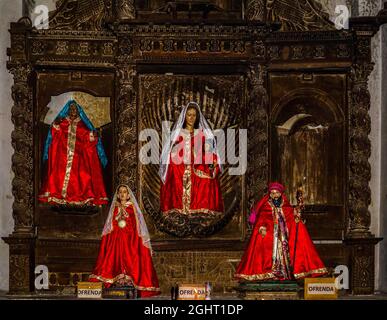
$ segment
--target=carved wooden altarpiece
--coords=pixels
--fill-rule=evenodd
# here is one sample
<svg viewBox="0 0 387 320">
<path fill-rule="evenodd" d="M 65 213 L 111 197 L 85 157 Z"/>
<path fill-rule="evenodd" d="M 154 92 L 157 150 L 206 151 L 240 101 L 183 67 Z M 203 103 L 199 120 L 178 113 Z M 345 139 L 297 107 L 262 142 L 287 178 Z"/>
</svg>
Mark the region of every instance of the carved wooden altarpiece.
<svg viewBox="0 0 387 320">
<path fill-rule="evenodd" d="M 39 204 L 36 199 L 42 180 L 42 143 L 48 128 L 42 123 L 50 97 L 71 91 L 82 91 L 97 97 L 110 97 L 110 124 L 101 132 L 109 161 L 104 177 L 109 194 L 119 182 L 129 183 L 136 193 L 144 210 L 155 252 L 154 260 L 163 292 L 168 294 L 171 283 L 212 281 L 217 292 L 228 292 L 235 284 L 233 274 L 249 235 L 246 218 L 253 201 L 262 196 L 268 180 L 279 179 L 286 183 L 291 198 L 298 185 L 305 187 L 306 215 L 308 228 L 326 265 L 331 268 L 339 264 L 348 264 L 351 274 L 351 291 L 356 294 L 368 294 L 374 291 L 374 246 L 380 240 L 370 233 L 370 151 L 370 93 L 366 84 L 373 68 L 370 40 L 386 20 L 385 10 L 374 17 L 351 18 L 349 30 L 336 30 L 317 1 L 299 1 L 299 8 L 293 8 L 290 0 L 252 0 L 243 1 L 57 0 L 57 9 L 50 14 L 49 30 L 36 30 L 28 17 L 10 25 L 11 45 L 7 67 L 14 76 L 12 118 L 15 127 L 11 137 L 14 153 L 12 158 L 14 202 L 13 206 L 14 232 L 4 240 L 10 245 L 10 295 L 34 293 L 34 267 L 47 264 L 50 272 L 50 290 L 59 293 L 73 292 L 76 283 L 87 278 L 95 263 L 101 232 L 108 208 L 92 210 L 60 210 Z M 179 106 L 191 100 L 198 101 L 214 128 L 243 128 L 248 130 L 248 167 L 245 176 L 229 176 L 226 169 L 220 178 L 226 209 L 224 216 L 217 220 L 165 219 L 158 211 L 159 181 L 156 165 L 141 165 L 138 156 L 142 143 L 137 136 L 144 127 L 160 130 L 161 120 L 174 120 Z"/>
</svg>

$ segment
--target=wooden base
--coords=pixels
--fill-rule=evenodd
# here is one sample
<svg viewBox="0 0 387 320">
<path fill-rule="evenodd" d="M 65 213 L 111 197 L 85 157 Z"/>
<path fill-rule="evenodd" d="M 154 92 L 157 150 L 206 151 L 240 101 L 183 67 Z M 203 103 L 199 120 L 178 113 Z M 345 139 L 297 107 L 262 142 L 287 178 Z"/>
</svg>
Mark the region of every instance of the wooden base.
<svg viewBox="0 0 387 320">
<path fill-rule="evenodd" d="M 295 281 L 263 281 L 259 282 L 244 282 L 240 283 L 236 289 L 238 293 L 238 297 L 242 299 L 249 300 L 297 300 L 302 298 L 302 287 Z"/>
<path fill-rule="evenodd" d="M 300 294 L 297 292 L 240 292 L 238 295 L 239 298 L 246 300 L 297 300 L 301 299 Z"/>
<path fill-rule="evenodd" d="M 137 292 L 136 288 L 132 287 L 119 287 L 117 288 L 111 288 L 105 289 L 104 288 L 102 297 L 105 299 L 137 299 Z"/>
</svg>

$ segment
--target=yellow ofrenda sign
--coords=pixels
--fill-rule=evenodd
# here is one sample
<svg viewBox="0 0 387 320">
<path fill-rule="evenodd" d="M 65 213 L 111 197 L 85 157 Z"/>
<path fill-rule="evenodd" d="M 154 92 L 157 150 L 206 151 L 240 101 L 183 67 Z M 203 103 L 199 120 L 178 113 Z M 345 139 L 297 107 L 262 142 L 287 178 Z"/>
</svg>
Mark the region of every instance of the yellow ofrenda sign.
<svg viewBox="0 0 387 320">
<path fill-rule="evenodd" d="M 205 285 L 187 284 L 183 284 L 179 286 L 178 296 L 178 300 L 205 300 L 206 296 L 206 289 Z"/>
<path fill-rule="evenodd" d="M 77 286 L 77 297 L 79 298 L 94 299 L 98 299 L 102 298 L 102 283 L 100 282 L 95 282 L 97 283 L 91 282 L 79 282 Z"/>
<path fill-rule="evenodd" d="M 319 299 L 317 300 L 330 299 L 337 299 L 338 296 L 337 291 L 335 278 L 306 278 L 304 286 L 304 299 L 308 300 Z"/>
</svg>

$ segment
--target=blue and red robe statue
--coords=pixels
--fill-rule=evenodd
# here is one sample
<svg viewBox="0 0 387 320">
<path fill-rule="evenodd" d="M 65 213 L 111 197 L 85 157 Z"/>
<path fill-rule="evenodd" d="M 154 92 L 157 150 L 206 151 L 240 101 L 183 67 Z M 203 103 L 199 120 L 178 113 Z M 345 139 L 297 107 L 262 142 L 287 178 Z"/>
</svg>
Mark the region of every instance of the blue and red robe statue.
<svg viewBox="0 0 387 320">
<path fill-rule="evenodd" d="M 38 198 L 40 202 L 44 202 L 52 204 L 59 204 L 82 205 L 88 204 L 93 205 L 100 205 L 108 203 L 105 187 L 102 174 L 102 167 L 106 166 L 107 160 L 100 138 L 96 134 L 95 129 L 81 107 L 74 100 L 70 100 L 61 111 L 51 126 L 46 141 L 44 151 L 43 160 L 47 162 L 47 171 Z M 71 119 L 68 114 L 70 106 L 76 104 L 78 115 L 75 119 Z"/>
</svg>

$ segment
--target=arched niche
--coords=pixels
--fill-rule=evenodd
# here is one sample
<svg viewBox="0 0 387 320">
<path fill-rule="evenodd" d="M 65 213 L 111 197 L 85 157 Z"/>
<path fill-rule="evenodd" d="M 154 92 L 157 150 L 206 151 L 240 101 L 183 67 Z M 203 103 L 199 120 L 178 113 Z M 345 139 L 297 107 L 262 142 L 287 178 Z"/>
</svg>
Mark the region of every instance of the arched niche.
<svg viewBox="0 0 387 320">
<path fill-rule="evenodd" d="M 112 104 L 111 97 L 107 96 L 100 96 L 96 91 L 85 88 L 71 86 L 61 90 L 63 91 L 53 92 L 47 91 L 39 102 L 37 118 L 38 142 L 35 149 L 40 168 L 37 173 L 38 174 L 36 188 L 36 198 L 37 198 L 47 171 L 47 162 L 43 162 L 43 151 L 47 135 L 53 122 L 66 103 L 70 100 L 74 100 L 80 105 L 91 122 L 97 131 L 102 141 L 108 160 L 108 164 L 102 171 L 106 190 L 109 197 L 112 193 L 112 184 L 111 180 L 113 167 L 113 136 L 112 109 Z M 57 213 L 72 214 L 94 214 L 102 210 L 94 206 L 84 205 L 71 206 L 67 205 L 52 205 L 42 204 L 37 202 L 38 207 L 40 207 L 40 212 L 45 212 L 50 209 Z"/>
<path fill-rule="evenodd" d="M 288 195 L 292 203 L 296 203 L 295 197 L 297 188 L 302 187 L 306 205 L 310 207 L 320 207 L 320 211 L 325 211 L 330 209 L 321 209 L 321 207 L 342 207 L 344 203 L 344 170 L 345 150 L 343 114 L 339 106 L 330 99 L 328 93 L 317 90 L 304 90 L 300 89 L 283 98 L 273 110 L 271 122 L 272 140 L 271 157 L 272 179 L 280 181 L 286 185 Z"/>
</svg>

